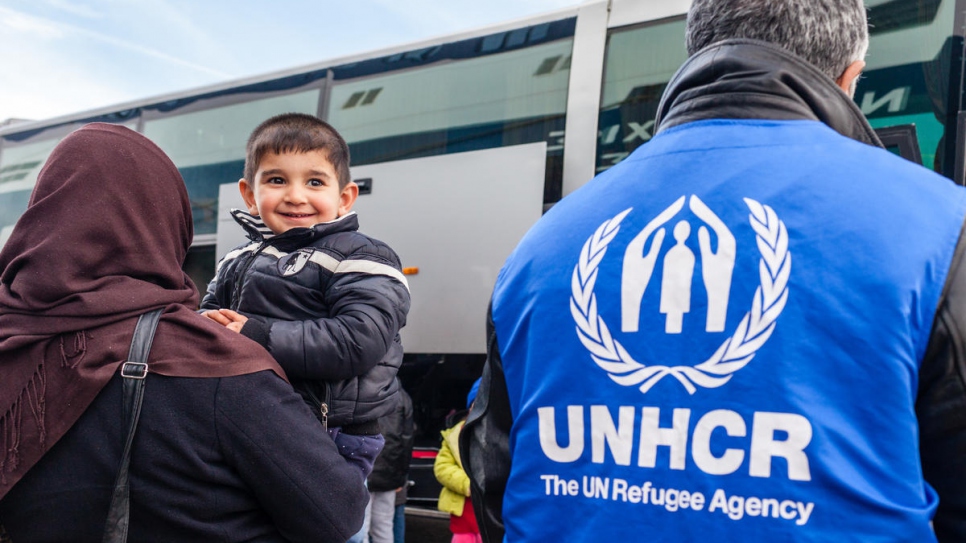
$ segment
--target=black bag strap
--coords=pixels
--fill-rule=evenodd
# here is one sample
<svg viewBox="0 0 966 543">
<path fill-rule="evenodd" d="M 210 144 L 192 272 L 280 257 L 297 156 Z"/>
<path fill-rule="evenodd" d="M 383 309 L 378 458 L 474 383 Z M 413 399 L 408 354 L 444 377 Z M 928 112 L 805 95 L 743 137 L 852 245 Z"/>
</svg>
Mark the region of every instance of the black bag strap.
<svg viewBox="0 0 966 543">
<path fill-rule="evenodd" d="M 130 512 L 129 469 L 131 449 L 140 414 L 144 391 L 145 379 L 148 372 L 147 358 L 152 345 L 157 324 L 163 310 L 157 309 L 140 316 L 135 329 L 127 360 L 121 365 L 121 374 L 123 378 L 123 418 L 127 428 L 127 433 L 119 469 L 105 527 L 103 543 L 124 543 L 127 538 Z"/>
</svg>

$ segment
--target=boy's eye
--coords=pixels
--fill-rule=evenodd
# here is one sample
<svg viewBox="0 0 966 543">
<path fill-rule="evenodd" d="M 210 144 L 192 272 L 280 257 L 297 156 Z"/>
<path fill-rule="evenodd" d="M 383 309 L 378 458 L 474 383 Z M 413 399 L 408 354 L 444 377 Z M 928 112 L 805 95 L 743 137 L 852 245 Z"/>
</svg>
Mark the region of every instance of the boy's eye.
<svg viewBox="0 0 966 543">
<path fill-rule="evenodd" d="M 275 177 L 267 178 L 266 183 L 271 184 L 284 184 L 285 182 L 283 178 L 279 177 Z"/>
<path fill-rule="evenodd" d="M 322 180 L 318 179 L 309 179 L 307 182 L 308 185 L 314 187 L 320 187 L 324 186 L 324 182 Z"/>
</svg>

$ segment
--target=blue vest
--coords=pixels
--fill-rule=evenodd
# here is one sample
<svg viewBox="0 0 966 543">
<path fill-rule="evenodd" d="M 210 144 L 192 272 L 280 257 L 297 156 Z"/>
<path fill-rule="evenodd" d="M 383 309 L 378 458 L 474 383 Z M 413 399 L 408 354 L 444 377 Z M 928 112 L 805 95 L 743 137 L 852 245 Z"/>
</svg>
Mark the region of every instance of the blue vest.
<svg viewBox="0 0 966 543">
<path fill-rule="evenodd" d="M 921 475 L 915 405 L 919 369 L 966 208 L 966 192 L 944 178 L 884 151 L 843 137 L 817 121 L 699 121 L 665 130 L 622 162 L 552 208 L 523 239 L 502 270 L 495 287 L 492 310 L 514 421 L 511 437 L 512 467 L 503 506 L 508 541 L 715 541 L 935 541 L 929 524 L 938 500 Z"/>
</svg>

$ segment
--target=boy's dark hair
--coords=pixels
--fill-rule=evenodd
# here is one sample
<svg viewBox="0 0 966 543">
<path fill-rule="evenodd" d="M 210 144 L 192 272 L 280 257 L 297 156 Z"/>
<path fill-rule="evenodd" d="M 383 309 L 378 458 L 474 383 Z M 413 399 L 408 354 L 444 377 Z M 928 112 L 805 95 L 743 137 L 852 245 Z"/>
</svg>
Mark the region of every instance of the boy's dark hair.
<svg viewBox="0 0 966 543">
<path fill-rule="evenodd" d="M 320 150 L 325 152 L 337 175 L 340 189 L 344 188 L 351 180 L 349 169 L 350 156 L 348 146 L 340 134 L 329 124 L 314 116 L 300 113 L 286 113 L 269 118 L 254 129 L 246 145 L 246 157 L 243 177 L 250 183 L 254 183 L 254 177 L 261 159 L 269 151 L 279 154 L 290 152 L 302 153 Z"/>
</svg>

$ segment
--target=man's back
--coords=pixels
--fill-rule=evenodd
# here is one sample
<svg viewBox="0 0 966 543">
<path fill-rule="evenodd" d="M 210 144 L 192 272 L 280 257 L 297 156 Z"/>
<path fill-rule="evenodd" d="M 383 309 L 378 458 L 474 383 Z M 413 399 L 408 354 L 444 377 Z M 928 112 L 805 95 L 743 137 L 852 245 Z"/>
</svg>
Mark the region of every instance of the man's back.
<svg viewBox="0 0 966 543">
<path fill-rule="evenodd" d="M 774 77 L 763 63 L 755 76 L 731 79 L 732 92 L 720 92 L 722 86 L 666 92 L 669 127 L 623 162 L 555 206 L 525 238 L 503 269 L 493 296 L 490 370 L 498 379 L 501 362 L 513 427 L 508 448 L 514 452 L 501 510 L 508 541 L 557 540 L 619 540 L 692 541 L 711 536 L 718 541 L 928 541 L 934 539 L 929 523 L 937 505 L 936 493 L 923 481 L 916 408 L 920 367 L 963 223 L 966 194 L 947 180 L 871 146 L 846 138 L 828 126 L 862 139 L 869 128 L 831 81 L 803 85 L 792 76 Z M 780 60 L 787 55 L 756 44 L 741 44 L 744 58 Z M 826 89 L 832 105 L 810 104 L 799 89 Z M 719 51 L 710 53 L 719 66 L 732 60 Z M 470 465 L 476 483 L 479 466 L 470 446 Z M 499 417 L 500 405 L 489 405 L 483 417 Z M 555 531 L 568 511 L 577 520 Z M 688 84 L 687 73 L 678 74 L 677 84 Z"/>
</svg>

